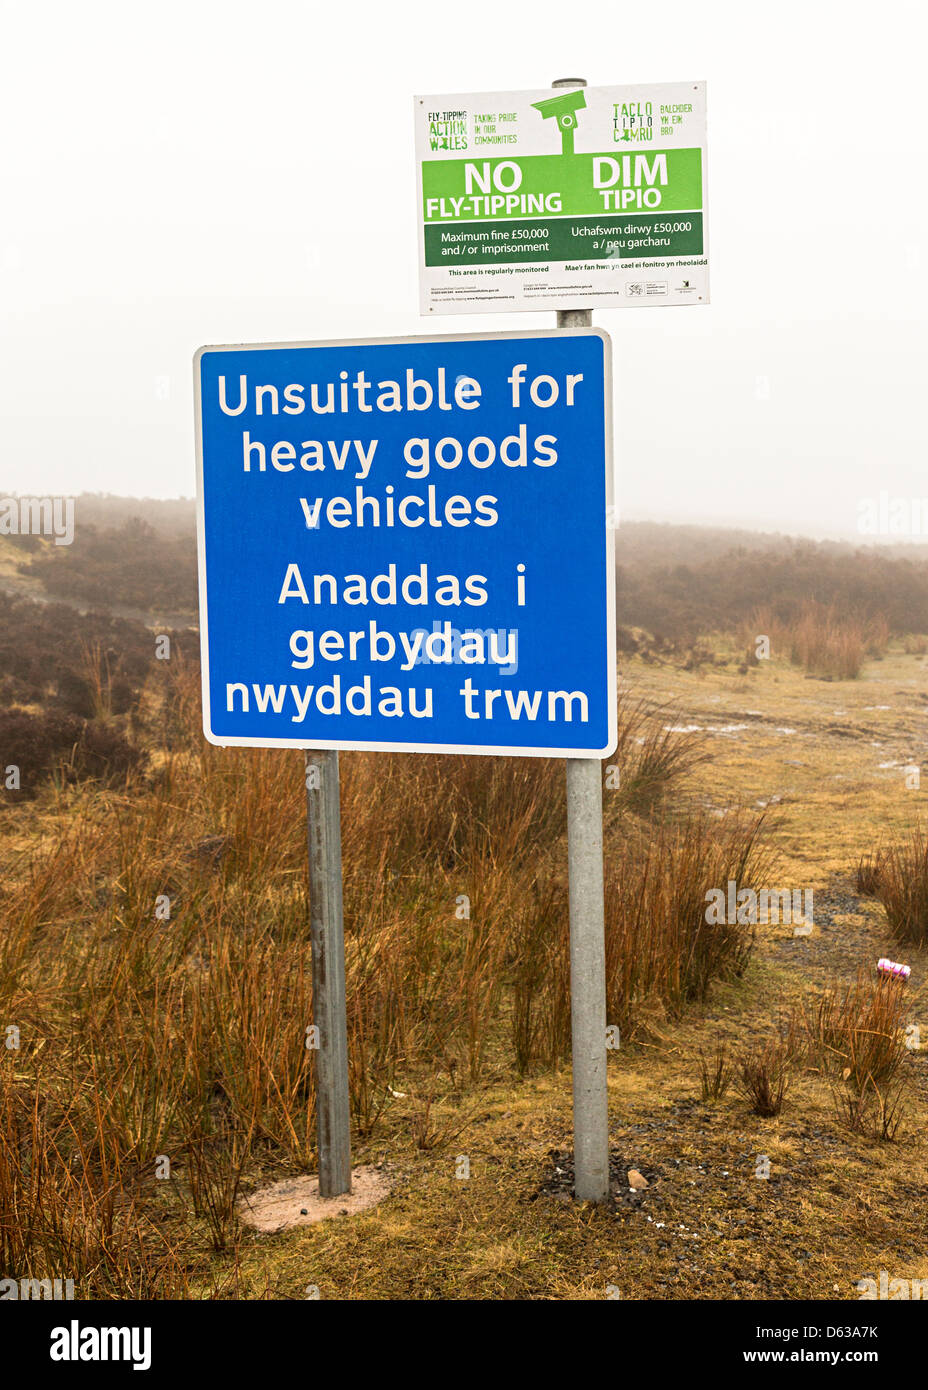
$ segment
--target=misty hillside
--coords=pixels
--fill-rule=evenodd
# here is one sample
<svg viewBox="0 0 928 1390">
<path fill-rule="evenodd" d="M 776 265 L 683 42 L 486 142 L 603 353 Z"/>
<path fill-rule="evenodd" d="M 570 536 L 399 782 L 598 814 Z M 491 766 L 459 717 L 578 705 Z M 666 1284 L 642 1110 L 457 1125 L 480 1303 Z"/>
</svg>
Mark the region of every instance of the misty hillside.
<svg viewBox="0 0 928 1390">
<path fill-rule="evenodd" d="M 615 535 L 618 579 L 617 616 L 620 627 L 643 628 L 662 643 L 691 643 L 702 633 L 731 629 L 752 621 L 757 610 L 771 607 L 774 618 L 789 622 L 809 599 L 860 621 L 880 616 L 895 633 L 928 632 L 928 548 L 855 546 L 851 543 L 790 538 L 782 534 L 644 522 L 624 522 Z M 63 547 L 35 537 L 0 537 L 0 591 L 94 608 L 162 618 L 194 618 L 197 611 L 195 504 L 192 499 L 155 500 L 84 494 L 76 498 L 74 543 Z"/>
</svg>

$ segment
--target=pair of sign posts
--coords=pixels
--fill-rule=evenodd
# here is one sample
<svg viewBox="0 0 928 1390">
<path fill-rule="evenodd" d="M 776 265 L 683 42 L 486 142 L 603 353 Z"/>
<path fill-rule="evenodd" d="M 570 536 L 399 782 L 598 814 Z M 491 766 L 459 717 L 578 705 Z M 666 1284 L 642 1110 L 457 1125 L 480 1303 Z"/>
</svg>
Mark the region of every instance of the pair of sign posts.
<svg viewBox="0 0 928 1390">
<path fill-rule="evenodd" d="M 532 93 L 416 100 L 422 204 L 420 243 L 424 313 L 542 306 L 549 291 L 571 306 L 558 310 L 558 330 L 344 342 L 203 348 L 196 356 L 200 602 L 204 731 L 219 746 L 308 748 L 305 755 L 317 1074 L 320 1193 L 332 1197 L 351 1190 L 338 760 L 340 748 L 566 757 L 576 1196 L 594 1202 L 608 1196 L 608 1156 L 601 760 L 617 743 L 610 352 L 608 337 L 590 327 L 597 276 L 613 289 L 627 282 L 627 262 L 613 246 L 604 262 L 575 262 L 560 253 L 568 235 L 590 242 L 589 219 L 569 210 L 586 197 L 585 183 L 642 179 L 653 192 L 669 176 L 670 157 L 658 154 L 642 167 L 623 153 L 575 153 L 579 119 L 589 107 L 614 114 L 620 107 L 570 81 L 563 97 Z M 602 214 L 602 241 L 629 239 L 628 214 Z M 560 129 L 558 154 L 522 154 L 552 127 Z"/>
</svg>

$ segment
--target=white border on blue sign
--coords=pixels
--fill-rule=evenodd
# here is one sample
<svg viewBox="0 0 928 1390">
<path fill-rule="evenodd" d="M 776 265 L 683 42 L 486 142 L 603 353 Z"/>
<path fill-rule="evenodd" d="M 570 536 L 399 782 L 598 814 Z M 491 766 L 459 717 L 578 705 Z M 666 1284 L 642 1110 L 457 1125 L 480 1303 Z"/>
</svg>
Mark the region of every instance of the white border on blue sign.
<svg viewBox="0 0 928 1390">
<path fill-rule="evenodd" d="M 197 506 L 198 567 L 203 731 L 208 742 L 219 747 L 290 748 L 348 751 L 432 753 L 561 758 L 605 758 L 615 751 L 618 739 L 615 605 L 614 504 L 612 412 L 612 348 L 610 336 L 601 329 L 592 327 L 406 336 L 278 343 L 209 345 L 198 348 L 193 358 L 194 376 Z M 603 748 L 512 747 L 495 744 L 443 744 L 418 741 L 398 742 L 355 739 L 324 740 L 215 736 L 210 727 L 209 676 L 201 390 L 201 359 L 205 353 L 220 352 L 397 345 L 401 344 L 569 337 L 599 337 L 604 347 L 604 420 L 606 513 L 602 521 L 606 529 L 607 660 L 608 742 Z"/>
</svg>

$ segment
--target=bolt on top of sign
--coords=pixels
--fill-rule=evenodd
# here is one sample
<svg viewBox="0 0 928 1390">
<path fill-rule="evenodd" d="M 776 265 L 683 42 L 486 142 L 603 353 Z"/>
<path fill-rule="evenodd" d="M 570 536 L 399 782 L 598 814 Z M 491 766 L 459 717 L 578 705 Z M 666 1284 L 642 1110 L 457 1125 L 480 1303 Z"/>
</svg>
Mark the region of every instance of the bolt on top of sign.
<svg viewBox="0 0 928 1390">
<path fill-rule="evenodd" d="M 616 306 L 707 304 L 709 297 L 706 210 L 706 84 L 688 83 L 416 97 L 414 101 L 419 195 L 420 309 L 423 314 L 525 311 Z"/>
</svg>

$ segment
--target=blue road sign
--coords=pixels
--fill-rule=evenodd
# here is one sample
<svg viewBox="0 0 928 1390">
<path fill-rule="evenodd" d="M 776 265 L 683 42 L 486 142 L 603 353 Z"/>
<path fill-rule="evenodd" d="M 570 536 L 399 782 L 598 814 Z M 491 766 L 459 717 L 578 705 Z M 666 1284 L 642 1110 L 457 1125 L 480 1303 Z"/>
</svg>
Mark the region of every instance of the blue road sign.
<svg viewBox="0 0 928 1390">
<path fill-rule="evenodd" d="M 605 333 L 584 329 L 290 345 L 205 347 L 196 354 L 200 619 L 205 734 L 215 744 L 591 757 L 611 753 L 616 741 L 614 574 L 611 520 L 610 345 Z"/>
</svg>

